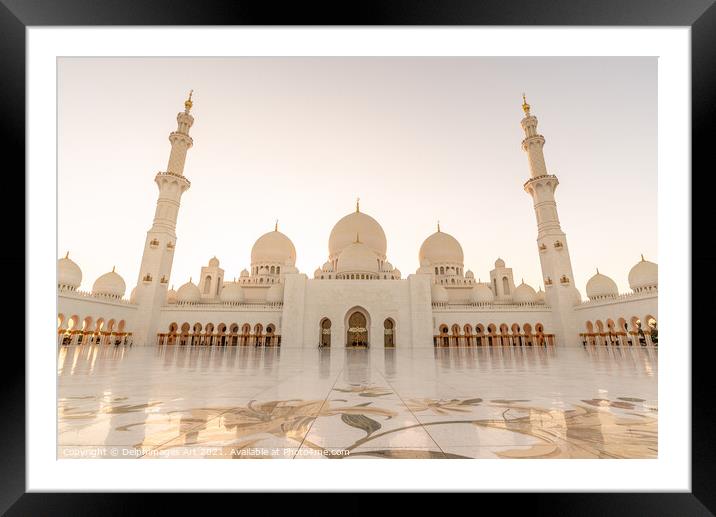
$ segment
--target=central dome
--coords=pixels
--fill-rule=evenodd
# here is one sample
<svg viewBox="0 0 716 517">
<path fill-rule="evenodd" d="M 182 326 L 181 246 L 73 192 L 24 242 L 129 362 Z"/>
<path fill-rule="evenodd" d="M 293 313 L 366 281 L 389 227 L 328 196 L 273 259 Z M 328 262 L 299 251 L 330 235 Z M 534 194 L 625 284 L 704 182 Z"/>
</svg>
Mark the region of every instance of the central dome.
<svg viewBox="0 0 716 517">
<path fill-rule="evenodd" d="M 337 272 L 342 273 L 369 272 L 374 273 L 378 273 L 378 258 L 375 252 L 363 242 L 354 242 L 343 250 L 338 257 Z"/>
<path fill-rule="evenodd" d="M 337 258 L 340 253 L 355 242 L 357 234 L 359 237 L 360 241 L 370 248 L 381 260 L 385 260 L 387 249 L 387 242 L 385 234 L 381 226 L 375 219 L 368 215 L 357 210 L 347 215 L 338 221 L 333 228 L 330 234 L 329 241 L 329 261 Z"/>
<path fill-rule="evenodd" d="M 427 238 L 423 243 L 419 251 L 419 260 L 421 264 L 426 261 L 430 264 L 455 264 L 463 266 L 464 256 L 462 248 L 458 241 L 451 235 L 438 230 Z"/>
<path fill-rule="evenodd" d="M 275 263 L 282 265 L 295 265 L 296 255 L 296 250 L 291 240 L 285 235 L 277 230 L 275 230 L 262 235 L 255 243 L 251 252 L 251 261 L 252 265 L 256 264 Z"/>
</svg>

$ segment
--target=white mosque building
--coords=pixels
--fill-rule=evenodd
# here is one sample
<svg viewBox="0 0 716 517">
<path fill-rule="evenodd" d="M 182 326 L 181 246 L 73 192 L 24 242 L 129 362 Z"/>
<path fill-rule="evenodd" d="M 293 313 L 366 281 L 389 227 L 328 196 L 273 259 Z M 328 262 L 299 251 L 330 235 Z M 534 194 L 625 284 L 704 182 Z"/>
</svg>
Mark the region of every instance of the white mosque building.
<svg viewBox="0 0 716 517">
<path fill-rule="evenodd" d="M 159 192 L 153 223 L 146 236 L 138 278 L 127 299 L 126 282 L 114 269 L 96 279 L 90 293 L 77 290 L 82 280 L 82 270 L 68 255 L 58 260 L 58 344 L 102 343 L 114 344 L 314 347 L 535 346 L 596 344 L 630 346 L 651 346 L 656 344 L 658 265 L 643 258 L 632 267 L 628 275 L 631 293 L 619 293 L 615 281 L 598 272 L 586 284 L 587 300 L 583 300 L 574 280 L 566 236 L 560 225 L 554 193 L 559 182 L 556 176 L 548 173 L 543 154 L 544 137 L 537 132 L 537 119 L 524 99 L 522 125 L 525 135 L 521 148 L 527 153 L 530 175 L 523 188 L 532 197 L 537 221 L 536 255 L 540 261 L 545 291 L 524 284 L 515 285 L 513 272 L 502 258 L 496 260 L 487 282 L 476 281 L 474 273 L 465 267 L 462 247 L 457 239 L 439 228 L 419 246 L 420 269 L 406 277 L 387 259 L 387 238 L 380 224 L 356 205 L 355 210 L 341 218 L 330 232 L 328 260 L 313 272 L 312 278 L 295 267 L 297 253 L 292 241 L 277 228 L 259 237 L 251 251 L 251 264 L 234 281 L 226 280 L 218 258 L 212 257 L 199 273 L 175 290 L 169 287 L 177 239 L 175 231 L 182 196 L 192 185 L 184 174 L 186 155 L 194 143 L 189 133 L 193 123 L 191 94 L 177 117 L 178 128 L 169 135 L 171 150 L 166 170 L 154 176 Z"/>
</svg>

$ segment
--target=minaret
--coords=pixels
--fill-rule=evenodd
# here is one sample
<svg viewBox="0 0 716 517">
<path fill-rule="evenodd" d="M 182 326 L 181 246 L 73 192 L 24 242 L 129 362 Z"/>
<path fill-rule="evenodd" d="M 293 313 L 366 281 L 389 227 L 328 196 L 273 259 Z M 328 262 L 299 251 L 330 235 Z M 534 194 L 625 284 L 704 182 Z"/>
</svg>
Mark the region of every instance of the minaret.
<svg viewBox="0 0 716 517">
<path fill-rule="evenodd" d="M 527 153 L 531 177 L 524 185 L 524 189 L 532 196 L 538 227 L 537 242 L 546 294 L 546 300 L 553 310 L 554 329 L 561 344 L 572 344 L 577 342 L 576 328 L 574 324 L 573 308 L 579 294 L 575 287 L 570 256 L 565 233 L 561 230 L 554 193 L 559 183 L 557 177 L 547 172 L 543 151 L 545 138 L 537 132 L 537 118 L 530 113 L 530 107 L 523 93 L 523 102 L 522 106 L 525 116 L 520 123 L 525 133 L 525 138 L 522 142 L 522 149 Z"/>
<path fill-rule="evenodd" d="M 154 178 L 159 190 L 153 223 L 147 234 L 137 284 L 136 296 L 138 307 L 135 329 L 135 343 L 154 345 L 160 308 L 165 304 L 168 283 L 170 278 L 176 242 L 176 224 L 182 195 L 190 186 L 190 181 L 183 175 L 187 151 L 194 143 L 188 132 L 195 121 L 190 113 L 192 106 L 192 91 L 184 104 L 185 109 L 177 115 L 177 129 L 169 135 L 171 149 L 166 171 L 159 171 Z"/>
</svg>

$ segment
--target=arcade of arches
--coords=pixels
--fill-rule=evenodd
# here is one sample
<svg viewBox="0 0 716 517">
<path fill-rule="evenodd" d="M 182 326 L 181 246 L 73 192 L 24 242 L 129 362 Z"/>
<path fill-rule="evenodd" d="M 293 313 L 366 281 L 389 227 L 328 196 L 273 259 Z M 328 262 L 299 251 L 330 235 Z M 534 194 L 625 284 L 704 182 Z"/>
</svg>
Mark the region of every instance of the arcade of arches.
<svg viewBox="0 0 716 517">
<path fill-rule="evenodd" d="M 361 348 L 365 348 L 369 346 L 368 331 L 368 323 L 365 314 L 359 311 L 355 311 L 348 317 L 345 346 L 351 348 L 356 347 Z M 331 333 L 332 323 L 329 318 L 323 318 L 320 322 L 320 327 L 319 348 L 327 347 L 331 347 Z M 383 323 L 384 347 L 392 348 L 396 346 L 395 335 L 395 322 L 390 318 L 386 318 Z"/>
<path fill-rule="evenodd" d="M 515 323 L 510 326 L 504 323 L 497 325 L 490 323 L 486 327 L 482 324 L 477 324 L 474 328 L 469 323 L 462 326 L 455 324 L 450 327 L 445 324 L 440 324 L 438 335 L 434 336 L 434 346 L 439 347 L 488 346 L 538 346 L 555 345 L 555 335 L 544 332 L 544 327 L 541 323 L 537 323 L 533 326 L 527 322 L 521 326 Z"/>
<path fill-rule="evenodd" d="M 628 320 L 622 317 L 618 318 L 615 324 L 613 319 L 590 321 L 585 322 L 585 332 L 580 333 L 583 345 L 599 345 L 632 346 L 636 345 L 647 346 L 658 346 L 658 338 L 657 319 L 651 315 L 647 315 L 642 319 L 634 315 Z"/>
<path fill-rule="evenodd" d="M 125 331 L 126 323 L 124 319 L 118 321 L 101 317 L 86 316 L 82 318 L 76 314 L 70 316 L 60 313 L 57 317 L 57 337 L 58 345 L 100 344 L 131 345 L 133 341 L 133 333 Z"/>
<path fill-rule="evenodd" d="M 167 332 L 157 334 L 157 345 L 204 346 L 251 346 L 262 347 L 281 346 L 281 335 L 276 333 L 276 328 L 274 324 L 265 325 L 258 323 L 252 327 L 248 322 L 240 326 L 236 323 L 227 324 L 223 323 L 216 324 L 208 323 L 204 326 L 198 322 L 192 325 L 185 321 L 183 324 L 171 323 Z"/>
</svg>

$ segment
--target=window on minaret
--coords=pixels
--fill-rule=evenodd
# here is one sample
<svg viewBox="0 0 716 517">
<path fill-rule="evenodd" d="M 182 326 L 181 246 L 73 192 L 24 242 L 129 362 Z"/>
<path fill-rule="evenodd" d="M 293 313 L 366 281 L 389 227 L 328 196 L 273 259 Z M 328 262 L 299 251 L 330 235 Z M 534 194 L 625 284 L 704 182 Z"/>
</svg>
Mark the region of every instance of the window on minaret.
<svg viewBox="0 0 716 517">
<path fill-rule="evenodd" d="M 280 274 L 280 266 L 277 266 L 276 269 L 276 274 Z"/>
<path fill-rule="evenodd" d="M 503 290 L 505 295 L 510 295 L 509 282 L 507 277 L 503 277 Z"/>
<path fill-rule="evenodd" d="M 209 294 L 211 285 L 211 276 L 207 275 L 205 279 L 204 293 L 207 294 Z"/>
</svg>

